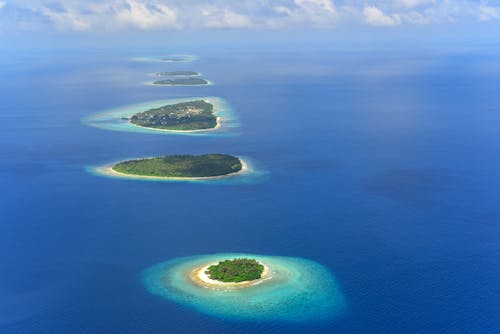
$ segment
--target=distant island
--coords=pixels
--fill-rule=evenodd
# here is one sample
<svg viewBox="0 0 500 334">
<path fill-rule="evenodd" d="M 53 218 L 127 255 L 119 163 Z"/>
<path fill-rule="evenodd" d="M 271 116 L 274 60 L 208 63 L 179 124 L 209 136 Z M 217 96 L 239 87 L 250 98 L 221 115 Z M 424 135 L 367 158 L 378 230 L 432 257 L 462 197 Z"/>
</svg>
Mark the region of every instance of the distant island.
<svg viewBox="0 0 500 334">
<path fill-rule="evenodd" d="M 201 78 L 178 78 L 176 79 L 166 79 L 155 81 L 152 83 L 155 85 L 159 85 L 178 86 L 182 86 L 203 85 L 207 85 L 210 83 L 206 80 Z"/>
<path fill-rule="evenodd" d="M 227 283 L 231 282 L 236 283 L 260 279 L 262 274 L 264 271 L 264 266 L 254 259 L 242 258 L 236 258 L 234 259 L 221 261 L 217 264 L 209 266 L 205 272 L 210 279 Z"/>
<path fill-rule="evenodd" d="M 187 57 L 177 56 L 169 56 L 171 57 L 166 57 L 161 59 L 161 61 L 168 62 L 182 62 L 187 60 Z"/>
<path fill-rule="evenodd" d="M 238 158 L 230 155 L 222 154 L 208 154 L 199 156 L 189 155 L 173 155 L 161 157 L 131 160 L 120 162 L 111 166 L 111 171 L 119 173 L 134 176 L 163 177 L 169 178 L 199 178 L 223 176 L 241 171 L 243 167 L 243 162 Z"/>
<path fill-rule="evenodd" d="M 200 75 L 200 73 L 193 71 L 172 71 L 168 72 L 160 72 L 154 73 L 158 76 L 195 76 Z"/>
<path fill-rule="evenodd" d="M 167 130 L 179 130 L 184 131 L 195 130 L 214 129 L 217 125 L 217 118 L 213 111 L 214 105 L 203 100 L 190 101 L 167 105 L 135 114 L 130 119 L 124 118 L 131 123 L 139 126 Z"/>
<path fill-rule="evenodd" d="M 194 55 L 163 55 L 161 56 L 144 56 L 134 57 L 133 60 L 138 61 L 145 62 L 143 61 L 150 62 L 156 62 L 173 63 L 177 63 L 192 62 L 198 59 L 198 57 Z"/>
</svg>

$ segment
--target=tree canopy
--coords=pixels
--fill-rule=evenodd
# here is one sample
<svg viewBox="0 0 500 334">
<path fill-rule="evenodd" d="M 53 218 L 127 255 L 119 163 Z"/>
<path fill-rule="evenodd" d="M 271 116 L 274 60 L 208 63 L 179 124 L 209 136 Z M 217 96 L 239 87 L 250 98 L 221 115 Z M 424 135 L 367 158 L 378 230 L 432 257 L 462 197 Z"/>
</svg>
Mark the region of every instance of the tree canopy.
<svg viewBox="0 0 500 334">
<path fill-rule="evenodd" d="M 221 261 L 217 264 L 209 267 L 206 272 L 209 276 L 212 279 L 224 282 L 239 282 L 255 280 L 260 278 L 264 270 L 264 266 L 254 259 L 242 258 L 236 258 L 234 259 Z"/>
</svg>

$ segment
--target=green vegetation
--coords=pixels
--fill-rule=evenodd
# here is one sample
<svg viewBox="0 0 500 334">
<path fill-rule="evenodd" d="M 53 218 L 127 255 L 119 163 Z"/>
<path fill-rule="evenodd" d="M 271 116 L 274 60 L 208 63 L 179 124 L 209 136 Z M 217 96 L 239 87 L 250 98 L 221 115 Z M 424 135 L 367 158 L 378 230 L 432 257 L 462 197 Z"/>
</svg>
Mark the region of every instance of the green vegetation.
<svg viewBox="0 0 500 334">
<path fill-rule="evenodd" d="M 168 105 L 138 113 L 134 115 L 130 118 L 130 123 L 146 127 L 170 130 L 197 130 L 210 129 L 216 127 L 217 123 L 217 119 L 213 112 L 213 105 L 202 100 L 191 101 Z"/>
<path fill-rule="evenodd" d="M 167 79 L 155 81 L 152 83 L 155 85 L 163 85 L 180 86 L 201 85 L 207 85 L 208 81 L 204 79 L 200 78 L 180 78 L 176 79 Z"/>
<path fill-rule="evenodd" d="M 217 154 L 209 154 L 200 156 L 184 155 L 175 155 L 162 157 L 141 159 L 126 161 L 115 164 L 112 168 L 116 172 L 133 175 L 164 177 L 202 177 L 221 176 L 240 171 L 242 168 L 241 160 L 231 155 Z"/>
<path fill-rule="evenodd" d="M 224 282 L 239 282 L 255 280 L 261 278 L 264 268 L 264 266 L 254 259 L 240 258 L 236 259 L 220 261 L 218 264 L 208 267 L 206 272 L 209 276 L 212 279 Z"/>
<path fill-rule="evenodd" d="M 157 72 L 156 75 L 159 76 L 195 76 L 199 75 L 199 73 L 194 71 L 173 71 L 169 72 Z"/>
</svg>

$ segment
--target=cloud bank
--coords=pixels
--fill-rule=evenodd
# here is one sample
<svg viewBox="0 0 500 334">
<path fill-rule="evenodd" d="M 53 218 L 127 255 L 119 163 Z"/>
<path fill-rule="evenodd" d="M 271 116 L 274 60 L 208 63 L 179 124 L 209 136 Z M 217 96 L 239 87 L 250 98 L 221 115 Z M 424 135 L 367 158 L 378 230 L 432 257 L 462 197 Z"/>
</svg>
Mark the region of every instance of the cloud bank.
<svg viewBox="0 0 500 334">
<path fill-rule="evenodd" d="M 217 0 L 207 1 L 185 0 L 41 0 L 0 0 L 0 26 L 12 29 L 26 30 L 53 29 L 65 31 L 89 31 L 158 30 L 247 29 L 275 29 L 300 27 L 315 28 L 333 28 L 340 25 L 354 24 L 381 27 L 395 27 L 403 25 L 421 25 L 466 22 L 479 23 L 500 21 L 500 0 L 364 0 Z"/>
</svg>

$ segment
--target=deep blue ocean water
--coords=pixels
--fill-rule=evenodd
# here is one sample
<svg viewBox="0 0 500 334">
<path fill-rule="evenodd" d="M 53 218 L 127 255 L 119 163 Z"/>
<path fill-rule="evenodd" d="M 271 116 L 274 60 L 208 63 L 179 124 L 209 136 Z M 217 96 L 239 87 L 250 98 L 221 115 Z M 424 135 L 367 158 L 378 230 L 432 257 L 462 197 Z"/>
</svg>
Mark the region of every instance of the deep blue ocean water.
<svg viewBox="0 0 500 334">
<path fill-rule="evenodd" d="M 305 50 L 260 47 L 205 48 L 186 50 L 166 47 L 145 49 L 72 49 L 47 52 L 3 53 L 0 67 L 0 333 L 496 333 L 500 332 L 500 110 L 500 52 L 487 48 L 433 50 L 310 48 Z M 148 293 L 140 281 L 140 272 L 153 264 L 179 257 L 222 252 L 240 252 L 308 258 L 332 270 L 346 298 L 347 307 L 341 316 L 331 321 L 294 324 L 279 322 L 245 322 L 216 319 Z M 227 137 L 160 136 L 152 134 L 107 131 L 83 125 L 81 119 L 95 112 L 144 101 L 194 96 L 219 96 L 232 104 L 241 122 L 240 135 Z M 140 182 L 103 178 L 87 173 L 84 167 L 128 157 L 178 153 L 208 153 L 212 152 L 239 154 L 257 159 L 271 173 L 267 181 L 255 184 L 219 185 Z M 196 70 L 217 84 L 206 87 L 154 87 L 142 85 L 148 73 L 169 70 Z M 153 56 L 171 53 L 194 53 L 201 57 L 198 62 L 178 64 L 132 62 L 130 57 Z"/>
</svg>

